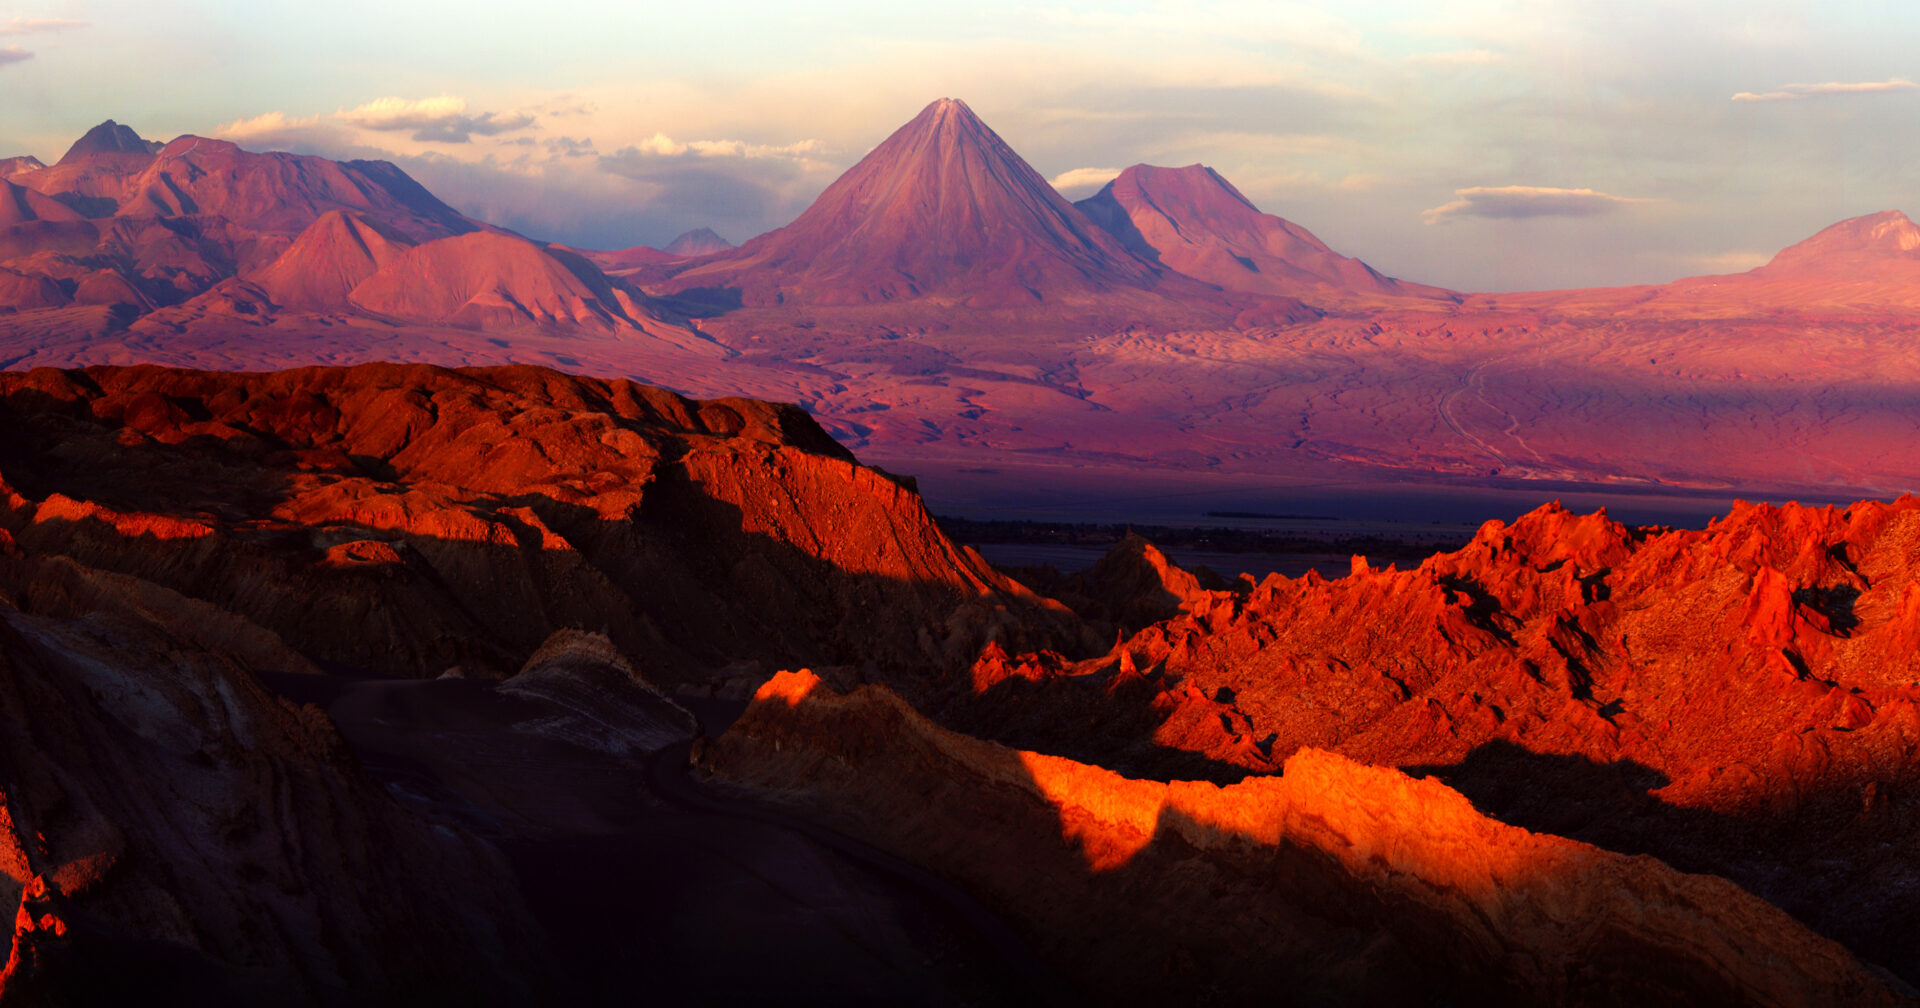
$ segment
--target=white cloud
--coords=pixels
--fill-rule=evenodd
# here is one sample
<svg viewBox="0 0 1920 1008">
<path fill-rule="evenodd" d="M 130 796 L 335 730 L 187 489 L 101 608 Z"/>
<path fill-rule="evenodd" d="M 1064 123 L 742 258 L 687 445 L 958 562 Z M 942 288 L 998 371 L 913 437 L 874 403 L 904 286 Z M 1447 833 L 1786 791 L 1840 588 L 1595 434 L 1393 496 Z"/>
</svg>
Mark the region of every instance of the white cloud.
<svg viewBox="0 0 1920 1008">
<path fill-rule="evenodd" d="M 1068 190 L 1094 189 L 1111 181 L 1120 174 L 1120 169 L 1089 167 L 1082 167 L 1063 172 L 1050 181 L 1053 187 L 1064 192 Z"/>
<path fill-rule="evenodd" d="M 0 47 L 0 65 L 8 64 L 22 61 L 32 58 L 33 53 L 17 46 Z"/>
<path fill-rule="evenodd" d="M 1764 102 L 1801 100 L 1809 97 L 1882 92 L 1913 89 L 1920 86 L 1914 82 L 1903 78 L 1892 78 L 1884 81 L 1803 83 L 1787 84 L 1776 90 L 1761 93 L 1739 92 L 1733 95 L 1731 100 L 1739 102 Z"/>
<path fill-rule="evenodd" d="M 0 37 L 15 36 L 85 27 L 89 24 L 85 20 L 48 18 L 38 19 L 15 17 L 0 21 Z"/>
<path fill-rule="evenodd" d="M 378 131 L 412 131 L 412 138 L 418 142 L 445 143 L 468 143 L 474 134 L 491 136 L 532 127 L 535 117 L 526 112 L 510 113 L 485 112 L 468 114 L 466 100 L 450 95 L 441 95 L 417 100 L 388 97 L 375 100 L 352 109 L 335 112 L 335 118 L 361 128 Z"/>
<path fill-rule="evenodd" d="M 616 152 L 616 157 L 647 157 L 676 158 L 690 155 L 705 158 L 775 159 L 806 161 L 821 148 L 819 142 L 811 139 L 781 146 L 748 144 L 738 140 L 705 140 L 677 141 L 657 131 L 651 136 Z"/>
<path fill-rule="evenodd" d="M 321 123 L 320 117 L 295 118 L 278 111 L 271 111 L 250 118 L 240 119 L 215 128 L 212 132 L 212 136 L 237 141 L 249 141 L 264 137 L 281 137 L 291 132 L 313 128 Z"/>
<path fill-rule="evenodd" d="M 1451 217 L 1472 216 L 1496 219 L 1520 219 L 1545 216 L 1589 216 L 1608 212 L 1624 204 L 1650 202 L 1650 200 L 1617 196 L 1586 188 L 1574 189 L 1528 186 L 1462 188 L 1455 191 L 1456 200 L 1424 211 L 1421 218 L 1430 225 Z"/>
</svg>

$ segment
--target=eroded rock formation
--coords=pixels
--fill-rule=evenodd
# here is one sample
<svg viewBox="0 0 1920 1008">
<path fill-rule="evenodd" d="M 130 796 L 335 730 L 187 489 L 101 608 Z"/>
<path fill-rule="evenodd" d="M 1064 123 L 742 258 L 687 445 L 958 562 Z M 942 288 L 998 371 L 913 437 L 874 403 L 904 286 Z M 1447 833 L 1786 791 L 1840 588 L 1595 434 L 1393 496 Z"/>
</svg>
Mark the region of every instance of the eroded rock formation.
<svg viewBox="0 0 1920 1008">
<path fill-rule="evenodd" d="M 926 673 L 965 664 L 989 636 L 1016 643 L 1074 631 L 1065 611 L 1030 594 L 939 534 L 913 492 L 885 474 L 859 466 L 798 409 L 745 400 L 697 402 L 628 382 L 578 379 L 532 368 L 454 371 L 423 367 L 369 366 L 242 376 L 142 368 L 0 375 L 0 409 L 12 437 L 0 453 L 0 474 L 14 490 L 0 523 L 28 548 L 150 580 L 245 618 L 322 663 L 384 675 L 433 676 L 455 665 L 485 679 L 512 673 L 558 628 L 604 630 L 625 654 L 649 654 L 657 680 L 673 687 L 729 666 L 775 668 L 798 661 Z"/>
<path fill-rule="evenodd" d="M 1465 550 L 1433 557 L 1411 570 L 1376 569 L 1358 556 L 1346 578 L 1280 578 L 1192 597 L 1171 618 L 1136 633 L 1103 659 L 1075 663 L 1044 654 L 985 653 L 945 714 L 951 725 L 1159 778 L 1202 775 L 1225 781 L 1279 771 L 1293 752 L 1313 746 L 1368 763 L 1439 775 L 1510 821 L 1730 877 L 1909 976 L 1918 971 L 1908 904 L 1920 813 L 1920 636 L 1914 631 L 1920 583 L 1912 545 L 1920 535 L 1920 500 L 1834 508 L 1745 506 L 1703 531 L 1633 528 L 1548 505 L 1511 524 L 1489 522 Z"/>
<path fill-rule="evenodd" d="M 966 881 L 1024 925 L 1034 942 L 1107 1003 L 1406 1003 L 1425 999 L 1516 1004 L 1732 1003 L 1750 1004 L 1897 1003 L 1900 998 L 1838 946 L 1795 925 L 1784 913 L 1721 879 L 1681 874 L 1651 858 L 1634 858 L 1500 824 L 1445 786 L 1314 749 L 1297 750 L 1281 775 L 1251 778 L 1235 785 L 1131 780 L 1094 766 L 1001 747 L 939 728 L 877 685 L 843 696 L 805 672 L 780 674 L 764 687 L 743 719 L 706 749 L 701 764 L 718 777 L 786 802 Z"/>
</svg>

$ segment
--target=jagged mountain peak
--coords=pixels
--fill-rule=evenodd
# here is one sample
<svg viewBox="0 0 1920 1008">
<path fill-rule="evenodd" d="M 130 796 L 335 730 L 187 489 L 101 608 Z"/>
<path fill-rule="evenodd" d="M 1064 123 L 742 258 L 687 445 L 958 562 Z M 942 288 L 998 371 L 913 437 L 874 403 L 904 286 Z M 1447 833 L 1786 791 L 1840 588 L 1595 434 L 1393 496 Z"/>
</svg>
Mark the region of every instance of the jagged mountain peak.
<svg viewBox="0 0 1920 1008">
<path fill-rule="evenodd" d="M 164 144 L 144 140 L 132 128 L 108 119 L 91 129 L 72 145 L 59 163 L 68 163 L 82 157 L 95 154 L 152 154 L 157 152 Z"/>
</svg>

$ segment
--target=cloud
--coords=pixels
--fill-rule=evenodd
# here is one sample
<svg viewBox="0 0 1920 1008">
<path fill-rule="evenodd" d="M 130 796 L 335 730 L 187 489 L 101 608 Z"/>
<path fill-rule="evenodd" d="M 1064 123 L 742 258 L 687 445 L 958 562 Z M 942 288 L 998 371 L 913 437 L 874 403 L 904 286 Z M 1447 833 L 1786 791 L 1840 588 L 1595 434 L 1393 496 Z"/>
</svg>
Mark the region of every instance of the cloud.
<svg viewBox="0 0 1920 1008">
<path fill-rule="evenodd" d="M 750 144 L 736 140 L 703 140 L 677 141 L 662 133 L 657 132 L 650 137 L 616 151 L 613 157 L 617 159 L 698 157 L 706 158 L 775 159 L 806 161 L 822 147 L 818 141 L 811 139 L 780 146 Z"/>
<path fill-rule="evenodd" d="M 1057 175 L 1051 182 L 1054 188 L 1061 191 L 1083 189 L 1090 189 L 1102 186 L 1118 176 L 1120 169 L 1085 167 L 1070 170 Z"/>
<path fill-rule="evenodd" d="M 544 140 L 542 145 L 548 152 L 567 157 L 593 156 L 598 154 L 591 138 L 577 139 L 566 136 L 556 136 Z"/>
<path fill-rule="evenodd" d="M 321 117 L 296 118 L 279 111 L 272 111 L 249 118 L 240 119 L 215 128 L 211 136 L 235 141 L 272 142 L 294 134 L 301 134 L 321 126 Z"/>
<path fill-rule="evenodd" d="M 412 131 L 412 139 L 418 142 L 441 143 L 469 143 L 473 134 L 491 136 L 527 128 L 535 124 L 534 116 L 525 112 L 506 114 L 491 112 L 468 114 L 466 100 L 454 96 L 443 95 L 417 100 L 388 97 L 369 102 L 353 109 L 337 111 L 334 118 L 365 129 L 380 131 Z"/>
<path fill-rule="evenodd" d="M 1455 191 L 1457 200 L 1423 211 L 1422 218 L 1430 225 L 1455 216 L 1473 216 L 1497 219 L 1519 219 L 1546 216 L 1589 216 L 1608 212 L 1624 204 L 1649 202 L 1649 200 L 1610 195 L 1587 188 L 1573 189 L 1527 186 L 1461 188 Z"/>
<path fill-rule="evenodd" d="M 33 53 L 17 46 L 0 47 L 0 65 L 4 65 L 23 61 L 32 58 Z"/>
<path fill-rule="evenodd" d="M 1740 92 L 1733 94 L 1731 100 L 1739 102 L 1764 102 L 1802 100 L 1809 97 L 1882 92 L 1913 89 L 1920 86 L 1914 82 L 1903 78 L 1892 78 L 1884 81 L 1804 83 L 1787 84 L 1776 90 L 1762 93 Z"/>
<path fill-rule="evenodd" d="M 47 18 L 37 19 L 16 17 L 0 21 L 0 37 L 25 35 L 53 31 L 66 30 L 88 26 L 88 22 L 83 20 Z"/>
</svg>

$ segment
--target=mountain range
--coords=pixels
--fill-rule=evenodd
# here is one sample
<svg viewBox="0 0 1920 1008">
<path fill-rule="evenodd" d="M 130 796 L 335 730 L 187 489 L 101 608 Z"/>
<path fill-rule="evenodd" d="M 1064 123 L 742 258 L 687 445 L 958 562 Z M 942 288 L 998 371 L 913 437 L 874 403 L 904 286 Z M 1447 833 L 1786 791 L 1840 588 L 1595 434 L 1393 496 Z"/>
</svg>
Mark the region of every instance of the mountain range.
<svg viewBox="0 0 1920 1008">
<path fill-rule="evenodd" d="M 1174 475 L 1222 495 L 1253 487 L 1422 481 L 1523 489 L 1547 481 L 1667 494 L 1883 492 L 1912 485 L 1920 473 L 1895 446 L 1916 432 L 1904 397 L 1920 366 L 1906 338 L 1920 309 L 1915 224 L 1894 210 L 1839 223 L 1747 273 L 1650 286 L 1515 294 L 1463 294 L 1386 276 L 1254 204 L 1211 168 L 1131 166 L 1090 199 L 1067 202 L 962 101 L 941 98 L 885 139 L 790 224 L 734 247 L 710 232 L 685 235 L 664 249 L 583 250 L 542 243 L 458 214 L 388 163 L 247 152 L 230 143 L 188 136 L 160 145 L 111 120 L 86 134 L 54 165 L 9 158 L 0 203 L 0 362 L 12 366 L 138 361 L 238 369 L 380 359 L 464 365 L 538 361 L 570 370 L 641 377 L 696 395 L 742 393 L 800 403 L 867 457 L 928 475 L 930 491 L 956 502 L 1026 494 L 1047 483 L 1095 500 Z"/>
</svg>

